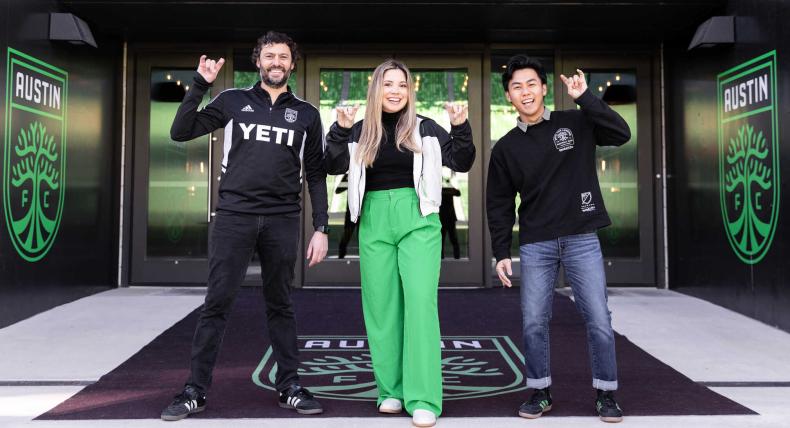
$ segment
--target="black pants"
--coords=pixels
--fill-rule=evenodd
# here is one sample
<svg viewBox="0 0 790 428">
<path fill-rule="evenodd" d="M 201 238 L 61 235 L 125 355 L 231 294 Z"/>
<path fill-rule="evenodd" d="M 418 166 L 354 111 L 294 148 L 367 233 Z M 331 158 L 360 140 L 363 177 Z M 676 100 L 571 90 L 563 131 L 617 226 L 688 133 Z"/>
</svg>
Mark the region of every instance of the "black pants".
<svg viewBox="0 0 790 428">
<path fill-rule="evenodd" d="M 204 392 L 210 387 L 213 371 L 224 334 L 227 318 L 247 271 L 253 252 L 257 251 L 260 259 L 269 335 L 277 364 L 276 389 L 281 390 L 298 381 L 298 353 L 295 318 L 290 297 L 290 288 L 293 278 L 299 238 L 299 213 L 267 216 L 250 215 L 218 211 L 209 245 L 209 273 L 207 293 L 193 339 L 191 357 L 191 374 L 187 383 Z"/>
<path fill-rule="evenodd" d="M 448 235 L 453 248 L 453 255 L 454 259 L 460 259 L 460 247 L 457 232 L 456 226 L 456 222 L 454 220 L 446 223 L 442 222 L 441 234 L 442 240 L 442 244 L 441 257 L 444 258 L 445 236 Z"/>
</svg>

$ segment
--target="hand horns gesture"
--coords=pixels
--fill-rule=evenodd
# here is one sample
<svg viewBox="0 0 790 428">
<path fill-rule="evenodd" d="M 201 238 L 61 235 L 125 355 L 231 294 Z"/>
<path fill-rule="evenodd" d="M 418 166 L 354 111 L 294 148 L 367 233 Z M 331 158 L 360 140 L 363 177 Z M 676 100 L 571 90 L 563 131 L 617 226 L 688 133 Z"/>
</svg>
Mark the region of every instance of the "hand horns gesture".
<svg viewBox="0 0 790 428">
<path fill-rule="evenodd" d="M 463 124 L 466 121 L 468 112 L 468 106 L 452 103 L 445 103 L 445 109 L 448 113 L 450 120 L 451 124 L 455 126 Z"/>
<path fill-rule="evenodd" d="M 573 75 L 569 78 L 562 74 L 560 76 L 561 79 L 566 86 L 569 94 L 574 100 L 578 98 L 583 92 L 587 90 L 587 83 L 583 72 L 578 68 L 575 75 Z"/>
<path fill-rule="evenodd" d="M 339 106 L 336 108 L 337 118 L 337 122 L 340 127 L 347 128 L 351 128 L 354 123 L 354 118 L 359 108 L 359 104 L 352 106 Z"/>
<path fill-rule="evenodd" d="M 197 71 L 208 83 L 212 83 L 216 78 L 220 70 L 225 62 L 224 58 L 221 58 L 217 61 L 211 59 L 207 59 L 207 55 L 202 55 L 200 58 L 199 65 Z"/>
</svg>

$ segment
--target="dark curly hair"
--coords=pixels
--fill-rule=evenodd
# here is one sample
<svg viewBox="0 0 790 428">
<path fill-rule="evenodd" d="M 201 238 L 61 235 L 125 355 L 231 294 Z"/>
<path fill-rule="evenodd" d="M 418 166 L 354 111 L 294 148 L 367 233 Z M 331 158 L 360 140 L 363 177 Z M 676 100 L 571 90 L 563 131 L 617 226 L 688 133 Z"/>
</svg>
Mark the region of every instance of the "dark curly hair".
<svg viewBox="0 0 790 428">
<path fill-rule="evenodd" d="M 252 53 L 251 58 L 252 63 L 257 66 L 256 64 L 259 58 L 262 48 L 269 45 L 282 43 L 287 45 L 291 51 L 292 61 L 294 65 L 294 72 L 296 69 L 296 64 L 300 56 L 297 44 L 286 34 L 274 31 L 268 31 L 266 34 L 258 38 L 257 43 Z"/>
<path fill-rule="evenodd" d="M 509 59 L 505 70 L 502 74 L 502 84 L 506 93 L 508 90 L 508 86 L 513 77 L 513 74 L 517 71 L 521 69 L 529 68 L 534 70 L 543 84 L 547 84 L 547 75 L 542 63 L 538 60 L 525 55 L 515 55 Z"/>
</svg>

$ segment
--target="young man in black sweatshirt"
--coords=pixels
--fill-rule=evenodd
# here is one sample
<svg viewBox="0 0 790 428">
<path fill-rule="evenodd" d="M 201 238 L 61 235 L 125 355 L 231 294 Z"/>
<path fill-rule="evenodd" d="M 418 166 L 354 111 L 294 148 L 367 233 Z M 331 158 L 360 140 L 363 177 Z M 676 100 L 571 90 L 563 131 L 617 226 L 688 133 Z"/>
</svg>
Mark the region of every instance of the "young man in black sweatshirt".
<svg viewBox="0 0 790 428">
<path fill-rule="evenodd" d="M 547 93 L 546 74 L 539 61 L 519 54 L 510 59 L 501 80 L 508 100 L 518 111 L 517 126 L 500 139 L 492 150 L 487 186 L 487 213 L 498 277 L 506 287 L 512 285 L 508 276 L 512 274 L 510 255 L 511 236 L 515 218 L 515 196 L 520 193 L 521 203 L 518 209 L 521 276 L 521 301 L 526 359 L 527 387 L 535 389 L 530 398 L 519 407 L 519 416 L 536 419 L 552 407 L 549 347 L 549 325 L 555 281 L 561 263 L 571 286 L 577 307 L 583 314 L 586 324 L 594 387 L 597 391 L 596 408 L 603 421 L 620 422 L 623 415 L 612 394 L 618 388 L 614 337 L 608 305 L 603 259 L 596 230 L 611 224 L 604 206 L 595 169 L 596 145 L 622 145 L 630 139 L 630 130 L 624 119 L 588 90 L 584 74 L 579 70 L 571 77 L 561 76 L 569 94 L 582 109 L 550 112 L 542 100 Z"/>
<path fill-rule="evenodd" d="M 216 216 L 210 241 L 208 289 L 193 340 L 191 356 L 191 374 L 183 390 L 161 414 L 163 420 L 178 420 L 205 409 L 207 392 L 231 307 L 244 278 L 253 253 L 257 252 L 260 258 L 269 334 L 277 367 L 275 386 L 279 392 L 279 406 L 305 414 L 322 413 L 322 407 L 307 390 L 299 385 L 296 327 L 290 294 L 300 234 L 300 197 L 303 169 L 306 174 L 313 210 L 314 233 L 307 250 L 310 267 L 322 261 L 328 251 L 326 174 L 323 168 L 323 135 L 319 112 L 314 106 L 295 97 L 286 84 L 298 58 L 296 44 L 284 33 L 268 32 L 258 40 L 251 59 L 258 68 L 262 80 L 250 88 L 225 90 L 200 111 L 196 109 L 224 63 L 224 58 L 215 61 L 202 56 L 192 85 L 180 106 L 171 129 L 171 139 L 178 141 L 187 141 L 220 128 L 225 130 L 224 153 Z"/>
</svg>

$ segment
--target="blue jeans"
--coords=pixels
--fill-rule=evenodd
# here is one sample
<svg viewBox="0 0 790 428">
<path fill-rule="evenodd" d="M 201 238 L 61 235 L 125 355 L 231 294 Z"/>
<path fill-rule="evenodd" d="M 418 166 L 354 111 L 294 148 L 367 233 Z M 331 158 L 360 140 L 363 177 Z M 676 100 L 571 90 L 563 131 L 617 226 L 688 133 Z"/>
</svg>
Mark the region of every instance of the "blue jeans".
<svg viewBox="0 0 790 428">
<path fill-rule="evenodd" d="M 571 286 L 576 306 L 585 321 L 594 388 L 604 390 L 616 390 L 618 386 L 614 336 L 610 312 L 607 305 L 607 288 L 600 245 L 596 232 L 561 237 L 556 239 L 527 244 L 520 247 L 521 282 L 521 300 L 526 363 L 527 388 L 545 388 L 551 385 L 549 341 L 549 322 L 551 318 L 554 289 L 560 264 L 564 267 L 565 274 Z"/>
</svg>

